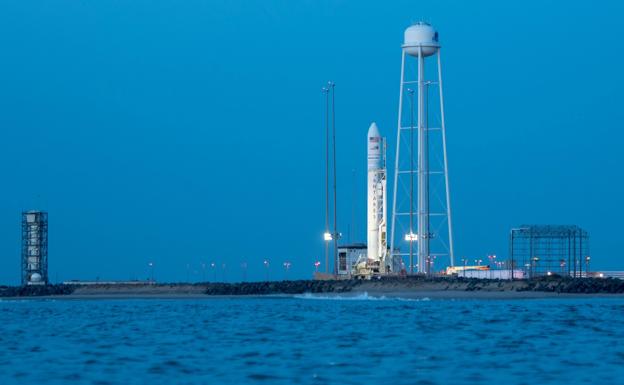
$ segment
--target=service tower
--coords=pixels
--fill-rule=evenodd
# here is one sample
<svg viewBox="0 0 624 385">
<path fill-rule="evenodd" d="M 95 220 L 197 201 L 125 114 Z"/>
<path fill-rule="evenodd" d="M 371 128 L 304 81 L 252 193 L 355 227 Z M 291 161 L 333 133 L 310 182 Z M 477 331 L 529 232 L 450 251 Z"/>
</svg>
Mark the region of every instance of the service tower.
<svg viewBox="0 0 624 385">
<path fill-rule="evenodd" d="M 405 29 L 402 55 L 395 169 L 394 182 L 391 239 L 391 255 L 408 259 L 407 272 L 412 273 L 416 272 L 429 274 L 435 270 L 434 264 L 439 256 L 438 262 L 447 262 L 450 266 L 454 265 L 447 154 L 441 67 L 438 33 L 430 24 L 419 22 Z M 432 73 L 437 76 L 426 77 L 426 73 Z M 437 111 L 430 113 L 437 106 Z"/>
<path fill-rule="evenodd" d="M 386 185 L 386 153 L 385 138 L 381 137 L 377 125 L 373 122 L 369 128 L 367 136 L 367 159 L 368 163 L 367 190 L 367 258 L 370 264 L 374 266 L 379 266 L 379 273 L 388 273 L 391 265 L 388 261 L 387 254 L 387 214 L 386 204 L 387 200 Z"/>
<path fill-rule="evenodd" d="M 47 212 L 39 211 L 27 211 L 22 213 L 22 227 L 21 280 L 22 285 L 44 285 L 48 283 L 48 216 Z"/>
</svg>

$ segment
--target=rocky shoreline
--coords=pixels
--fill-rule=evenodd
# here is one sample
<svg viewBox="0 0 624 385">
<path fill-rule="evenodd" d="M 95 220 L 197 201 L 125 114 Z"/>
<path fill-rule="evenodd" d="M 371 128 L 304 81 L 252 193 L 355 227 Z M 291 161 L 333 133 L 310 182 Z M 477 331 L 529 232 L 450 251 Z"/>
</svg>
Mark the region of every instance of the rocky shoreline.
<svg viewBox="0 0 624 385">
<path fill-rule="evenodd" d="M 73 285 L 57 284 L 52 284 L 50 285 L 16 286 L 0 286 L 0 297 L 36 297 L 58 295 L 70 295 L 74 292 L 75 288 Z"/>
<path fill-rule="evenodd" d="M 309 293 L 377 293 L 381 294 L 399 292 L 412 294 L 425 293 L 463 292 L 462 297 L 469 297 L 471 291 L 476 298 L 478 293 L 503 293 L 507 292 L 577 294 L 624 294 L 624 280 L 617 279 L 546 277 L 529 280 L 518 280 L 514 281 L 443 277 L 437 278 L 428 278 L 415 276 L 406 278 L 386 278 L 368 281 L 354 280 L 310 280 L 226 283 L 198 283 L 192 284 L 184 283 L 162 284 L 92 284 L 88 285 L 68 284 L 37 286 L 0 286 L 0 297 L 39 297 L 60 296 L 79 297 L 100 296 L 120 297 L 196 296 L 281 295 L 289 295 Z"/>
</svg>

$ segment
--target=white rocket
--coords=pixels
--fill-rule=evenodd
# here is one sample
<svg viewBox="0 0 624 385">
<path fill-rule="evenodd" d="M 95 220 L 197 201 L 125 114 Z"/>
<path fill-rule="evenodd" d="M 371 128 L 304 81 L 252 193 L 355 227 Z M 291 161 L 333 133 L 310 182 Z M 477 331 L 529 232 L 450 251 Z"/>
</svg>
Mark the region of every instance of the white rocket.
<svg viewBox="0 0 624 385">
<path fill-rule="evenodd" d="M 379 263 L 381 272 L 388 272 L 386 268 L 391 266 L 386 260 L 388 252 L 387 247 L 387 232 L 386 207 L 387 203 L 386 180 L 386 159 L 385 138 L 381 137 L 377 125 L 373 122 L 370 126 L 367 137 L 367 155 L 368 163 L 367 196 L 367 257 L 370 263 Z"/>
</svg>

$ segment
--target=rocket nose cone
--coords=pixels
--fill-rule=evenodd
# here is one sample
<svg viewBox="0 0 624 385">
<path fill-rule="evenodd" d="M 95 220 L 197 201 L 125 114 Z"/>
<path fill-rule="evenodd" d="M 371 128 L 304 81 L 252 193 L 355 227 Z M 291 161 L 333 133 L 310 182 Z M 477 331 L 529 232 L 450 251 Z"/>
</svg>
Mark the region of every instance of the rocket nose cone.
<svg viewBox="0 0 624 385">
<path fill-rule="evenodd" d="M 380 133 L 378 128 L 375 122 L 372 122 L 372 123 L 369 128 L 368 133 L 368 137 L 380 137 Z"/>
</svg>

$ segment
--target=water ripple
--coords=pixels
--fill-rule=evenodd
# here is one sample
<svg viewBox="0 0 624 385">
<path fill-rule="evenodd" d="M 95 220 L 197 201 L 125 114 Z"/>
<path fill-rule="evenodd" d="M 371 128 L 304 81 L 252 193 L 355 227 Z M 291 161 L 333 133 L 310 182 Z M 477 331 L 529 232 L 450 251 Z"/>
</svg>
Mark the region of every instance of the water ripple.
<svg viewBox="0 0 624 385">
<path fill-rule="evenodd" d="M 293 298 L 234 298 L 194 300 L 38 301 L 2 301 L 0 308 L 0 383 L 4 385 L 38 383 L 54 384 L 203 384 L 216 382 L 226 384 L 469 384 L 502 383 L 508 384 L 615 383 L 624 376 L 624 352 L 618 342 L 624 340 L 624 299 L 579 299 L 496 301 L 458 300 L 410 301 L 363 295 L 358 297 L 304 296 Z"/>
</svg>

